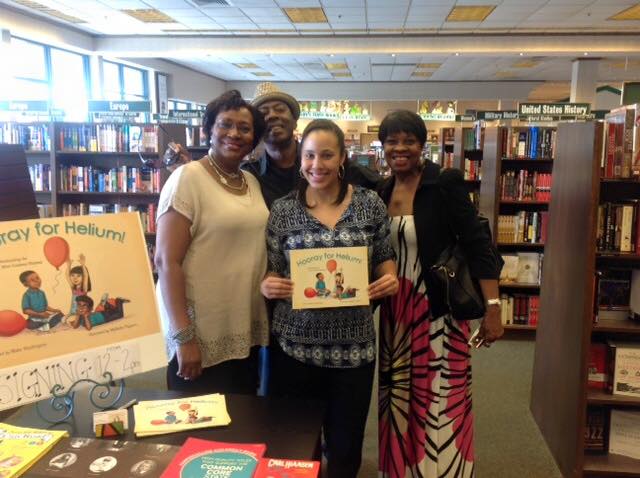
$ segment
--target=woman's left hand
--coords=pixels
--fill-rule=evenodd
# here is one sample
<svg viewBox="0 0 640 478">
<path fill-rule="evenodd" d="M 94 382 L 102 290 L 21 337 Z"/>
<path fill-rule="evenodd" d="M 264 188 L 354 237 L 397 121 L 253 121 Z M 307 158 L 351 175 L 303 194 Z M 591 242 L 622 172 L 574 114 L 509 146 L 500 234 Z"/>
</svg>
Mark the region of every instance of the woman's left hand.
<svg viewBox="0 0 640 478">
<path fill-rule="evenodd" d="M 496 340 L 498 340 L 504 333 L 504 329 L 501 321 L 500 312 L 500 308 L 495 306 L 489 306 L 487 308 L 485 316 L 481 323 L 480 328 L 479 337 L 484 339 L 484 343 L 487 347 Z"/>
<path fill-rule="evenodd" d="M 383 275 L 375 281 L 368 285 L 369 300 L 374 300 L 382 298 L 390 295 L 394 295 L 398 291 L 399 285 L 398 277 L 394 274 L 388 273 Z"/>
</svg>

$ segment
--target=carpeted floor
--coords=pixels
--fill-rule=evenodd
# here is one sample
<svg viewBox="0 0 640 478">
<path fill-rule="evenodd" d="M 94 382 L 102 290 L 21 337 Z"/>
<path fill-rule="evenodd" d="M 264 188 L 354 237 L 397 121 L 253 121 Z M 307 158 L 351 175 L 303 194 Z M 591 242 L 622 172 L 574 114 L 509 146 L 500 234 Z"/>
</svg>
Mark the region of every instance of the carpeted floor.
<svg viewBox="0 0 640 478">
<path fill-rule="evenodd" d="M 557 478 L 561 477 L 529 411 L 530 389 L 534 347 L 534 340 L 504 340 L 494 344 L 491 348 L 474 351 L 473 362 L 473 381 L 475 427 L 475 444 L 478 478 Z M 363 464 L 358 478 L 377 478 L 377 394 L 374 393 L 367 428 L 363 456 Z M 127 385 L 136 388 L 163 388 L 165 383 L 165 370 L 158 370 L 127 379 Z"/>
</svg>

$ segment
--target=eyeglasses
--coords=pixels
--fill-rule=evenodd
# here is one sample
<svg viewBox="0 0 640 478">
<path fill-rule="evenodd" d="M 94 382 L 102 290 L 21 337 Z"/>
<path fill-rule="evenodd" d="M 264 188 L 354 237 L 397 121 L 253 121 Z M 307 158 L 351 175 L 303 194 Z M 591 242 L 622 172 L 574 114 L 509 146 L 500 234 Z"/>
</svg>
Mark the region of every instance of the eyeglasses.
<svg viewBox="0 0 640 478">
<path fill-rule="evenodd" d="M 246 124 L 237 124 L 231 121 L 227 120 L 221 120 L 216 122 L 215 123 L 215 127 L 224 131 L 231 131 L 234 127 L 237 132 L 244 135 L 251 134 L 253 131 L 253 126 Z"/>
</svg>

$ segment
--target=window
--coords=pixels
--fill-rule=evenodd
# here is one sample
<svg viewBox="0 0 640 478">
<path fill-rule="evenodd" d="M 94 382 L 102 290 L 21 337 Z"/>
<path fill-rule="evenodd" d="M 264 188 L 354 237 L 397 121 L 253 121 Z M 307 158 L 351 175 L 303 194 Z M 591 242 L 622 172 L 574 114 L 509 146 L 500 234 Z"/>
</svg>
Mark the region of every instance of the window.
<svg viewBox="0 0 640 478">
<path fill-rule="evenodd" d="M 51 74 L 52 107 L 56 109 L 61 109 L 66 112 L 65 121 L 85 121 L 87 117 L 87 83 L 86 62 L 84 57 L 75 53 L 57 49 L 51 49 Z"/>
<path fill-rule="evenodd" d="M 86 121 L 87 117 L 88 79 L 88 58 L 84 55 L 24 40 L 20 38 L 12 37 L 10 45 L 11 59 L 9 63 L 9 100 L 41 100 L 48 101 L 51 108 L 64 111 L 64 120 L 69 121 Z"/>
<path fill-rule="evenodd" d="M 105 99 L 114 100 L 143 101 L 148 99 L 147 76 L 147 71 L 108 61 L 103 61 L 103 92 Z"/>
</svg>

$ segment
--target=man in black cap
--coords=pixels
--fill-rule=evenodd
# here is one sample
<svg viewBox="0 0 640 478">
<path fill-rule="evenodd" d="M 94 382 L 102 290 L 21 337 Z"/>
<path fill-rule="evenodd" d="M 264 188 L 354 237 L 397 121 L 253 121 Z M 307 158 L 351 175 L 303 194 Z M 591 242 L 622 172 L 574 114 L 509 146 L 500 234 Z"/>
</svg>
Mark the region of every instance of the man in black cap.
<svg viewBox="0 0 640 478">
<path fill-rule="evenodd" d="M 281 91 L 273 83 L 263 83 L 258 85 L 252 104 L 263 114 L 267 127 L 263 140 L 265 150 L 255 162 L 247 163 L 243 169 L 254 174 L 260 183 L 264 199 L 269 209 L 274 200 L 282 197 L 296 188 L 299 177 L 300 161 L 298 151 L 298 144 L 294 135 L 300 113 L 299 103 L 294 97 Z M 348 161 L 345 167 L 345 177 L 347 182 L 373 189 L 381 179 L 378 174 L 353 162 Z"/>
</svg>

